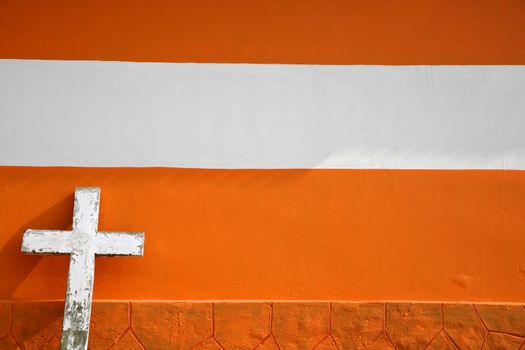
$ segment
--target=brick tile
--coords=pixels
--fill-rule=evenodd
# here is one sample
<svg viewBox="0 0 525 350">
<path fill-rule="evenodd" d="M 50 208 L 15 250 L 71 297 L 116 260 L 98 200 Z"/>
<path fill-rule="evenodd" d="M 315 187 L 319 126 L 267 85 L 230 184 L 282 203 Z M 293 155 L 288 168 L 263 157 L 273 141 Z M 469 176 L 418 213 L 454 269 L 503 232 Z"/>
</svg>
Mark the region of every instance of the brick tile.
<svg viewBox="0 0 525 350">
<path fill-rule="evenodd" d="M 62 321 L 64 302 L 15 302 L 13 308 L 12 333 L 16 340 L 27 350 L 58 349 L 60 344 Z"/>
<path fill-rule="evenodd" d="M 457 348 L 454 344 L 446 335 L 442 330 L 430 344 L 428 348 L 426 349 L 431 350 L 458 350 Z M 461 347 L 461 349 L 478 349 L 481 347 L 477 346 L 479 347 Z"/>
<path fill-rule="evenodd" d="M 385 335 L 381 335 L 371 346 L 367 347 L 367 349 L 374 350 L 395 350 L 395 348 Z"/>
<path fill-rule="evenodd" d="M 388 303 L 387 308 L 387 318 L 386 327 L 387 333 L 397 349 L 421 349 L 428 345 L 432 339 L 441 330 L 441 308 L 440 304 L 415 303 Z"/>
<path fill-rule="evenodd" d="M 479 349 L 483 343 L 487 333 L 484 326 L 472 304 L 443 304 L 444 322 L 444 328 L 453 341 L 462 349 Z"/>
<path fill-rule="evenodd" d="M 141 346 L 139 345 L 133 336 L 130 331 L 126 331 L 122 337 L 118 340 L 117 344 L 113 347 L 112 346 L 111 350 L 142 350 Z"/>
<path fill-rule="evenodd" d="M 224 303 L 215 303 L 214 310 L 215 338 L 220 345 L 227 349 L 247 349 L 252 350 L 266 338 L 270 333 L 270 304 L 258 302 L 228 302 Z"/>
<path fill-rule="evenodd" d="M 489 330 L 515 334 L 516 335 L 525 336 L 525 309 L 520 305 L 498 305 L 476 304 L 476 307 L 481 317 Z"/>
<path fill-rule="evenodd" d="M 10 320 L 11 304 L 8 302 L 0 302 L 0 338 L 1 338 L 9 334 Z"/>
<path fill-rule="evenodd" d="M 282 350 L 297 349 L 311 349 L 323 339 L 329 332 L 329 304 L 320 302 L 281 302 L 273 304 L 273 313 L 272 328 L 273 334 L 277 343 Z"/>
<path fill-rule="evenodd" d="M 523 342 L 523 338 L 512 336 L 506 334 L 496 333 L 489 333 L 486 341 L 482 349 L 489 350 L 519 350 Z"/>
<path fill-rule="evenodd" d="M 129 326 L 129 305 L 125 302 L 94 302 L 92 308 L 92 312 L 89 339 L 89 346 L 90 350 L 107 350 Z"/>
<path fill-rule="evenodd" d="M 6 336 L 0 340 L 0 350 L 20 350 L 20 348 L 13 339 L 9 336 Z"/>
<path fill-rule="evenodd" d="M 143 345 L 149 350 L 173 348 L 178 348 L 183 349 L 190 348 L 202 342 L 212 334 L 212 307 L 211 303 L 167 302 L 134 302 L 132 305 L 132 327 L 136 335 Z"/>
<path fill-rule="evenodd" d="M 384 317 L 385 303 L 356 303 L 334 302 L 332 305 L 332 334 L 337 346 L 341 349 L 359 349 L 364 348 L 372 344 L 384 331 Z"/>
</svg>

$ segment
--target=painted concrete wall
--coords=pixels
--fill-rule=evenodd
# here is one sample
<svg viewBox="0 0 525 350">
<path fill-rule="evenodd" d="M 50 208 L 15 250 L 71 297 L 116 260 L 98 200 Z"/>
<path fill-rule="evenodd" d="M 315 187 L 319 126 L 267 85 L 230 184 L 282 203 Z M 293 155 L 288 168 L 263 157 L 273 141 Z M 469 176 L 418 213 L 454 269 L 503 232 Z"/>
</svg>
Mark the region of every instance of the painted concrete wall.
<svg viewBox="0 0 525 350">
<path fill-rule="evenodd" d="M 145 258 L 97 259 L 94 299 L 119 299 L 108 303 L 95 303 L 92 348 L 164 348 L 184 341 L 202 348 L 299 348 L 345 349 L 358 339 L 378 348 L 524 348 L 525 196 L 524 122 L 525 2 L 518 0 L 398 1 L 394 2 L 301 0 L 237 1 L 157 1 L 154 5 L 140 0 L 55 2 L 3 0 L 0 11 L 0 300 L 0 347 L 30 349 L 55 344 L 63 302 L 39 302 L 34 300 L 64 298 L 68 257 L 24 257 L 19 253 L 24 229 L 70 229 L 74 187 L 101 186 L 103 193 L 100 223 L 103 230 L 146 231 Z M 204 300 L 199 303 L 170 302 L 174 299 Z M 344 300 L 380 301 L 355 304 Z M 181 320 L 193 330 L 180 329 Z M 361 320 L 371 327 L 364 333 Z"/>
<path fill-rule="evenodd" d="M 2 167 L 0 173 L 0 265 L 17 267 L 1 271 L 0 298 L 31 299 L 56 299 L 65 296 L 68 257 L 24 256 L 19 252 L 24 229 L 70 229 L 73 206 L 73 189 L 77 186 L 100 186 L 102 193 L 99 230 L 145 231 L 144 257 L 97 258 L 94 299 L 208 299 L 402 300 L 523 302 L 525 285 L 524 235 L 525 175 L 522 171 L 484 170 L 459 171 L 326 169 L 233 170 L 158 168 L 64 168 Z"/>
<path fill-rule="evenodd" d="M 100 230 L 146 231 L 145 258 L 97 259 L 90 349 L 196 348 L 201 349 L 347 349 L 366 345 L 373 349 L 523 349 L 525 345 L 525 232 L 525 117 L 525 2 L 518 0 L 405 0 L 390 2 L 334 0 L 202 1 L 28 1 L 6 0 L 0 1 L 0 301 L 0 349 L 39 349 L 58 346 L 68 257 L 23 257 L 19 250 L 24 229 L 70 229 L 75 186 L 102 187 Z"/>
</svg>

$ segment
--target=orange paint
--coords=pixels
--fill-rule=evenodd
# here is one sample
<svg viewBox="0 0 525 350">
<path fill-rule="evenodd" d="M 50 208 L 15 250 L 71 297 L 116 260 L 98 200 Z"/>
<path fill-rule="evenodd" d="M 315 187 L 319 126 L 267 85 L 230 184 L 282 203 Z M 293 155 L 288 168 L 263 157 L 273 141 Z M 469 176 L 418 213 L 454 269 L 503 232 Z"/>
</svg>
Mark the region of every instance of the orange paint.
<svg viewBox="0 0 525 350">
<path fill-rule="evenodd" d="M 525 305 L 454 303 L 421 303 L 303 302 L 237 302 L 135 301 L 130 303 L 118 301 L 97 301 L 93 303 L 90 331 L 89 349 L 95 350 L 210 349 L 252 349 L 251 345 L 261 350 L 296 349 L 314 350 L 325 349 L 419 349 L 427 344 L 429 349 L 507 349 L 518 349 L 525 340 Z M 0 349 L 59 349 L 63 303 L 59 301 L 32 301 L 6 302 L 0 301 L 0 320 L 5 319 L 5 329 L 0 329 Z M 491 334 L 500 336 L 490 340 Z"/>
<path fill-rule="evenodd" d="M 152 2 L 137 0 L 29 1 L 5 0 L 0 3 L 0 58 L 120 60 L 133 61 L 268 63 L 355 64 L 525 64 L 525 2 L 521 0 L 463 0 L 449 1 L 435 0 L 369 1 L 359 0 L 288 0 L 248 1 L 242 0 L 206 1 L 181 1 L 165 0 Z"/>
<path fill-rule="evenodd" d="M 0 299 L 33 299 L 64 298 L 69 257 L 25 256 L 20 253 L 21 233 L 26 229 L 64 229 L 71 225 L 74 186 L 101 186 L 100 230 L 146 231 L 145 258 L 97 258 L 94 298 L 125 299 L 241 299 L 449 300 L 525 302 L 525 171 L 313 170 L 210 170 L 163 168 L 60 168 L 0 167 L 0 267 Z"/>
</svg>

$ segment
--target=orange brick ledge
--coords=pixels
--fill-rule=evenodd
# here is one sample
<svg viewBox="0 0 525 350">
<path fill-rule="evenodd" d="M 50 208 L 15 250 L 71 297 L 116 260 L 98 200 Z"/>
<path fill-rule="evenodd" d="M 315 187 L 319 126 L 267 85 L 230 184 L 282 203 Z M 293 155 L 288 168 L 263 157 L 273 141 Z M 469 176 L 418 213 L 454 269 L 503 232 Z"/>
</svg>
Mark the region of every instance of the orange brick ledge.
<svg viewBox="0 0 525 350">
<path fill-rule="evenodd" d="M 374 349 L 525 349 L 525 309 L 524 305 L 496 304 L 380 302 L 373 303 L 347 302 L 251 302 L 111 301 L 96 301 L 93 306 L 89 349 L 256 349 L 267 350 L 304 349 L 336 350 L 369 348 Z M 0 301 L 0 349 L 58 349 L 59 345 L 63 306 L 62 301 Z"/>
</svg>

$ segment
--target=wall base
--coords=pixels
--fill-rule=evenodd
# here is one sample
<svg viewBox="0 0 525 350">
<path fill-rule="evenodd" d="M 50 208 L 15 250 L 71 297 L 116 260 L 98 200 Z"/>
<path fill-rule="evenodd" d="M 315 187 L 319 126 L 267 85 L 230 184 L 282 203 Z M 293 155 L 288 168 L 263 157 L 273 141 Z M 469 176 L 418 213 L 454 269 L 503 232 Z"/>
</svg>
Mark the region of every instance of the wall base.
<svg viewBox="0 0 525 350">
<path fill-rule="evenodd" d="M 262 349 L 266 350 L 303 349 L 442 349 L 525 349 L 525 309 L 524 305 L 496 304 L 384 302 L 370 303 L 346 302 L 252 302 L 242 301 L 236 302 L 98 301 L 93 304 L 89 349 Z M 63 301 L 0 301 L 0 349 L 59 349 L 63 306 Z"/>
</svg>

